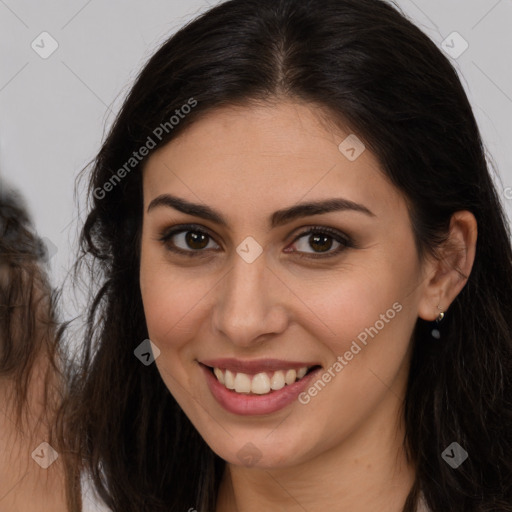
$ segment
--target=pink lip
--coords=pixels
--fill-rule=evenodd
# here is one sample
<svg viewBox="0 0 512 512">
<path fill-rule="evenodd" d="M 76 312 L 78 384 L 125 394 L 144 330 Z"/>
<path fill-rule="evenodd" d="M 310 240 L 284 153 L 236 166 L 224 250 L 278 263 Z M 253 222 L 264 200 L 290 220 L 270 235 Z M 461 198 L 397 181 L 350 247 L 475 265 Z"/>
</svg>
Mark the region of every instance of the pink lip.
<svg viewBox="0 0 512 512">
<path fill-rule="evenodd" d="M 241 394 L 228 389 L 218 381 L 209 368 L 200 362 L 199 364 L 204 374 L 211 393 L 220 405 L 229 412 L 239 415 L 246 416 L 270 414 L 284 408 L 296 400 L 300 393 L 304 391 L 322 368 L 320 367 L 308 374 L 298 381 L 290 385 L 286 385 L 281 389 L 265 395 Z M 309 366 L 307 364 L 299 363 L 299 365 L 291 367 Z M 216 365 L 219 361 L 220 360 L 216 360 Z"/>
<path fill-rule="evenodd" d="M 220 358 L 222 359 L 204 360 L 199 362 L 212 368 L 228 369 L 233 372 L 238 372 L 245 373 L 249 375 L 254 375 L 261 372 L 272 372 L 280 370 L 297 369 L 304 367 L 310 368 L 319 364 L 315 362 L 305 362 L 289 361 L 274 359 L 264 359 L 244 361 L 233 358 Z"/>
</svg>

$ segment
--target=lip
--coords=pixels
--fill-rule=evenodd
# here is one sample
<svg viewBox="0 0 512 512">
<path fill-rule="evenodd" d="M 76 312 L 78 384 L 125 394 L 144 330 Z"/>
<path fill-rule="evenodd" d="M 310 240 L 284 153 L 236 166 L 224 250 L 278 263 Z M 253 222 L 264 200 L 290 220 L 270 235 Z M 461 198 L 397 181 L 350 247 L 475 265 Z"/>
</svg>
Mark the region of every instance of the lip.
<svg viewBox="0 0 512 512">
<path fill-rule="evenodd" d="M 284 408 L 297 400 L 300 393 L 304 391 L 316 377 L 323 367 L 317 368 L 298 381 L 290 385 L 286 385 L 279 390 L 263 395 L 242 394 L 228 389 L 218 381 L 208 366 L 203 363 L 199 363 L 211 393 L 218 403 L 227 411 L 234 414 L 244 416 L 264 415 L 271 414 Z M 216 364 L 220 361 L 216 359 Z M 282 365 L 279 369 L 283 369 Z"/>
<path fill-rule="evenodd" d="M 199 362 L 204 365 L 213 368 L 227 369 L 231 371 L 245 373 L 249 375 L 254 375 L 261 372 L 272 372 L 280 370 L 297 369 L 303 367 L 311 368 L 320 364 L 317 362 L 307 362 L 289 361 L 274 359 L 269 359 L 249 360 L 245 361 L 233 358 L 222 358 L 220 359 L 204 360 Z"/>
</svg>

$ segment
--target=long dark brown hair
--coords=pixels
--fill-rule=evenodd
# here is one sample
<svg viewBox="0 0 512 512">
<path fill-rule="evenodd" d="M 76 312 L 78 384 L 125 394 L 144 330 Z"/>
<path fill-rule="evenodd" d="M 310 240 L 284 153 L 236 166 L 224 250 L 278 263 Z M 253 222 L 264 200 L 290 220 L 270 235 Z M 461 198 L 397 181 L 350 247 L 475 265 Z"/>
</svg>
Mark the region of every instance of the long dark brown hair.
<svg viewBox="0 0 512 512">
<path fill-rule="evenodd" d="M 12 383 L 13 393 L 11 405 L 15 414 L 13 419 L 21 429 L 24 425 L 30 383 L 37 363 L 46 360 L 43 380 L 44 388 L 44 410 L 49 411 L 56 406 L 55 393 L 58 389 L 61 368 L 59 361 L 62 354 L 60 350 L 59 339 L 62 329 L 56 318 L 57 292 L 51 288 L 45 266 L 48 256 L 45 244 L 35 231 L 28 214 L 26 206 L 20 194 L 4 183 L 0 181 L 0 376 Z"/>
<path fill-rule="evenodd" d="M 16 454 L 8 450 L 9 446 L 16 446 L 30 454 L 43 440 L 59 453 L 60 459 L 52 470 L 52 483 L 63 488 L 72 483 L 60 468 L 65 468 L 67 458 L 55 430 L 57 413 L 65 392 L 64 369 L 63 364 L 65 353 L 61 344 L 64 327 L 57 319 L 57 307 L 59 294 L 50 283 L 47 267 L 49 255 L 45 244 L 35 231 L 22 196 L 0 179 L 0 377 L 2 381 L 2 412 L 9 421 L 7 432 L 11 429 L 14 436 L 4 436 L 5 455 L 12 458 L 6 466 L 13 465 L 9 470 L 18 471 L 13 459 L 19 455 L 23 459 L 27 458 L 26 453 Z M 56 487 L 52 487 L 52 494 L 61 490 Z M 38 478 L 36 472 L 29 478 Z M 15 487 L 12 493 L 21 492 Z"/>
<path fill-rule="evenodd" d="M 406 428 L 404 449 L 418 472 L 402 511 L 414 512 L 420 491 L 433 511 L 512 511 L 512 406 L 511 401 L 512 355 L 512 255 L 509 228 L 487 165 L 481 138 L 471 107 L 454 67 L 432 41 L 393 6 L 381 0 L 230 0 L 213 8 L 171 36 L 151 58 L 137 78 L 95 160 L 89 182 L 90 209 L 81 235 L 82 252 L 76 271 L 86 270 L 95 286 L 87 322 L 82 358 L 75 371 L 65 414 L 67 438 L 107 505 L 115 512 L 215 510 L 218 487 L 225 464 L 202 439 L 164 385 L 155 365 L 144 367 L 132 352 L 148 336 L 139 287 L 139 256 L 142 215 L 142 170 L 147 156 L 134 163 L 132 154 L 152 139 L 160 148 L 209 111 L 223 106 L 289 99 L 323 107 L 340 126 L 350 128 L 379 159 L 382 169 L 407 200 L 419 257 L 434 253 L 445 240 L 452 214 L 465 209 L 473 213 L 479 226 L 476 257 L 470 277 L 440 325 L 440 340 L 431 337 L 431 323 L 418 319 L 412 338 L 413 352 L 404 409 Z M 468 452 L 469 458 L 455 470 L 440 455 L 454 440 Z M 197 103 L 175 123 L 168 120 L 192 100 Z"/>
</svg>

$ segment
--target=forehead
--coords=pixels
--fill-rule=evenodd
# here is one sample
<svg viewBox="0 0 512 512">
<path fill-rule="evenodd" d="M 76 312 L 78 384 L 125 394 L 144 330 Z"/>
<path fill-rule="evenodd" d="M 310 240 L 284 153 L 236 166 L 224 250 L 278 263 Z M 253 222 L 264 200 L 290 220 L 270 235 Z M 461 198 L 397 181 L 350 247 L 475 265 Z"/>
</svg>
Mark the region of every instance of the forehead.
<svg viewBox="0 0 512 512">
<path fill-rule="evenodd" d="M 227 107 L 213 111 L 191 125 L 179 136 L 151 155 L 144 169 L 144 199 L 146 207 L 151 198 L 163 193 L 171 193 L 195 200 L 200 199 L 225 209 L 229 206 L 242 212 L 250 205 L 255 207 L 263 202 L 273 204 L 277 207 L 304 200 L 313 200 L 339 196 L 356 202 L 371 203 L 376 214 L 403 208 L 405 203 L 400 193 L 386 178 L 376 157 L 366 148 L 354 161 L 338 146 L 347 139 L 352 142 L 354 135 L 325 121 L 324 113 L 310 105 L 284 102 L 279 104 L 244 107 Z"/>
</svg>

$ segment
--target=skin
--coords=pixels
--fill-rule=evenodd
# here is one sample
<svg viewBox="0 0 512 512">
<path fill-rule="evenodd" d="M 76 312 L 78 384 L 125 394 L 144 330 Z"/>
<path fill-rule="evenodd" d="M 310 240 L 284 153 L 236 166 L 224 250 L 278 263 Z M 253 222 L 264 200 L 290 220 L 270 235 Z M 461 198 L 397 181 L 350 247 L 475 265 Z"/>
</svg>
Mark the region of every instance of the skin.
<svg viewBox="0 0 512 512">
<path fill-rule="evenodd" d="M 37 464 L 31 455 L 42 442 L 47 442 L 49 431 L 46 421 L 38 425 L 38 420 L 44 416 L 44 412 L 39 405 L 42 397 L 39 391 L 43 384 L 43 377 L 38 367 L 31 387 L 30 398 L 26 413 L 29 418 L 21 428 L 17 428 L 10 417 L 14 417 L 14 413 L 10 408 L 10 403 L 5 408 L 6 414 L 0 416 L 0 446 L 3 456 L 0 465 L 1 482 L 0 487 L 0 510 L 6 510 L 14 512 L 44 512 L 48 511 L 67 512 L 64 482 L 65 474 L 61 456 L 46 469 Z M 3 379 L 0 385 L 0 393 L 4 396 L 9 396 L 13 393 L 12 383 Z M 37 454 L 45 453 L 38 449 Z"/>
<path fill-rule="evenodd" d="M 0 395 L 2 399 L 2 410 L 0 416 L 0 451 L 3 455 L 0 459 L 0 510 L 12 512 L 63 512 L 67 511 L 64 481 L 65 473 L 63 459 L 60 455 L 49 467 L 44 468 L 36 463 L 31 453 L 44 457 L 45 452 L 37 448 L 44 442 L 49 442 L 50 427 L 53 417 L 54 400 L 58 399 L 59 381 L 51 374 L 49 378 L 50 391 L 46 405 L 44 392 L 49 364 L 47 357 L 41 350 L 31 370 L 26 401 L 23 405 L 23 416 L 18 424 L 16 421 L 15 408 L 17 401 L 14 382 L 10 376 L 0 377 Z M 44 327 L 47 317 L 47 303 L 43 294 L 38 289 L 33 288 L 37 299 L 31 307 L 37 327 L 33 344 L 43 346 L 46 336 L 55 334 Z M 9 275 L 8 271 L 0 266 L 0 286 L 7 286 Z M 18 318 L 14 312 L 12 321 L 16 322 Z M 23 320 L 19 319 L 21 330 Z"/>
<path fill-rule="evenodd" d="M 332 127 L 314 106 L 283 101 L 270 105 L 224 108 L 211 112 L 149 158 L 143 175 L 144 209 L 141 248 L 140 284 L 150 338 L 162 352 L 155 362 L 166 385 L 212 450 L 229 463 L 220 487 L 217 512 L 274 510 L 303 511 L 337 510 L 399 512 L 414 480 L 414 468 L 406 461 L 402 446 L 404 427 L 400 408 L 406 389 L 411 334 L 418 316 L 435 321 L 440 307 L 445 311 L 465 283 L 454 267 L 469 275 L 474 257 L 476 222 L 468 211 L 454 214 L 450 239 L 455 250 L 446 253 L 441 261 L 429 257 L 421 264 L 415 245 L 407 207 L 402 194 L 385 178 L 374 155 L 367 149 L 354 161 L 349 161 L 337 147 L 351 132 Z M 225 411 L 211 395 L 197 361 L 223 356 L 248 360 L 263 358 L 318 362 L 327 370 L 361 332 L 373 325 L 397 301 L 403 308 L 306 406 L 296 401 L 281 410 L 265 416 L 240 416 Z M 298 203 L 337 197 L 347 199 L 368 207 L 374 216 L 355 211 L 336 211 L 297 219 L 270 230 L 267 221 L 275 211 Z M 342 249 L 336 256 L 314 259 L 319 247 L 308 242 L 309 235 L 295 239 L 311 226 L 330 227 L 352 238 L 355 246 Z M 181 233 L 165 243 L 159 240 L 162 230 L 190 222 L 211 233 L 199 258 L 171 253 L 172 242 L 185 251 L 194 251 Z M 164 193 L 217 209 L 227 220 L 227 227 L 162 205 L 148 210 L 149 203 Z M 264 249 L 252 264 L 241 258 L 235 249 L 249 235 Z M 262 456 L 254 466 L 244 466 L 237 453 L 250 441 Z M 334 254 L 339 245 L 333 238 L 329 253 Z"/>
</svg>

